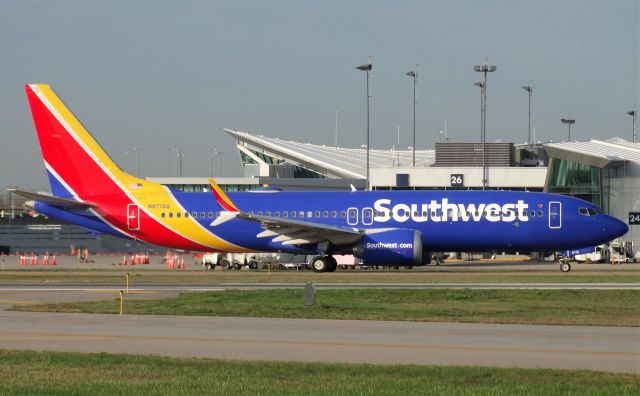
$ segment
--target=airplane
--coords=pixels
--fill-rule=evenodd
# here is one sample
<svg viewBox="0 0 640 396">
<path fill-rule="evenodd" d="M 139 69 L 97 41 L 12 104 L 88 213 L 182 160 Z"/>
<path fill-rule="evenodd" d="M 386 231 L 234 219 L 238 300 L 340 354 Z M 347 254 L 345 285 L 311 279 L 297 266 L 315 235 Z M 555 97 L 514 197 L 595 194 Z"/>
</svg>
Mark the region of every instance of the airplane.
<svg viewBox="0 0 640 396">
<path fill-rule="evenodd" d="M 591 203 L 572 197 L 548 193 L 505 191 L 462 191 L 458 190 L 297 192 L 265 191 L 226 193 L 210 178 L 211 192 L 185 192 L 130 175 L 120 169 L 48 85 L 30 84 L 25 87 L 51 188 L 51 194 L 13 190 L 30 199 L 29 204 L 36 212 L 74 224 L 96 233 L 115 235 L 169 248 L 208 252 L 281 252 L 312 255 L 311 267 L 316 272 L 333 272 L 337 267 L 334 255 L 352 254 L 361 259 L 364 265 L 385 266 L 417 266 L 431 263 L 432 252 L 465 251 L 562 251 L 593 246 L 615 239 L 629 231 L 625 223 L 607 214 Z"/>
</svg>

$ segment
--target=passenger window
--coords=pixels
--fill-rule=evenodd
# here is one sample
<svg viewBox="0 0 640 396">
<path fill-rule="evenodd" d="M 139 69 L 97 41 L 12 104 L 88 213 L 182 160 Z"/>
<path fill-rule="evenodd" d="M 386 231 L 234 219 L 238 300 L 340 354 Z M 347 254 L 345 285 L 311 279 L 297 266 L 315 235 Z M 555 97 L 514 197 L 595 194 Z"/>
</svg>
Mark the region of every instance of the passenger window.
<svg viewBox="0 0 640 396">
<path fill-rule="evenodd" d="M 313 215 L 312 211 L 308 211 L 307 213 L 307 217 L 310 218 L 314 217 L 313 216 Z"/>
<path fill-rule="evenodd" d="M 284 218 L 288 218 L 289 212 L 285 211 L 283 211 L 282 216 Z"/>
<path fill-rule="evenodd" d="M 315 217 L 318 218 L 320 217 L 320 212 L 318 211 L 315 212 Z"/>
<path fill-rule="evenodd" d="M 531 210 L 529 216 L 531 217 L 535 217 L 535 211 Z"/>
<path fill-rule="evenodd" d="M 213 218 L 213 211 L 212 213 L 211 211 L 207 213 L 207 217 L 209 218 Z"/>
<path fill-rule="evenodd" d="M 323 217 L 326 218 L 330 217 L 329 216 L 329 212 L 328 211 L 324 211 L 323 213 Z"/>
<path fill-rule="evenodd" d="M 274 212 L 274 217 L 280 217 L 280 213 L 281 212 L 278 211 Z"/>
<path fill-rule="evenodd" d="M 205 217 L 205 212 L 203 211 L 201 212 L 200 213 L 200 218 L 204 219 Z"/>
<path fill-rule="evenodd" d="M 198 217 L 197 215 L 197 211 L 196 213 L 195 211 L 191 213 L 191 215 L 193 218 L 197 218 Z"/>
<path fill-rule="evenodd" d="M 299 214 L 299 218 L 303 218 L 305 217 L 305 213 L 304 211 L 300 211 Z"/>
<path fill-rule="evenodd" d="M 340 214 L 341 218 L 345 218 L 346 216 L 346 211 L 341 211 Z"/>
<path fill-rule="evenodd" d="M 165 218 L 165 214 L 163 211 L 161 214 L 161 218 Z"/>
<path fill-rule="evenodd" d="M 173 218 L 173 212 L 169 212 L 169 218 Z"/>
<path fill-rule="evenodd" d="M 291 214 L 291 218 L 296 218 L 297 214 L 297 213 L 296 211 L 292 211 Z"/>
<path fill-rule="evenodd" d="M 540 209 L 538 212 L 538 217 L 542 217 L 543 215 L 543 213 Z"/>
<path fill-rule="evenodd" d="M 334 218 L 338 217 L 337 216 L 337 211 L 332 211 L 331 213 L 331 217 Z"/>
<path fill-rule="evenodd" d="M 260 217 L 261 215 L 262 217 L 263 213 L 262 211 L 258 211 L 257 213 Z"/>
<path fill-rule="evenodd" d="M 269 216 L 271 216 L 271 212 L 269 211 L 265 211 L 265 216 L 271 217 Z"/>
<path fill-rule="evenodd" d="M 181 218 L 181 212 L 177 212 L 176 215 L 177 218 Z"/>
<path fill-rule="evenodd" d="M 189 212 L 185 212 L 184 215 L 185 218 L 188 218 L 190 216 Z"/>
</svg>

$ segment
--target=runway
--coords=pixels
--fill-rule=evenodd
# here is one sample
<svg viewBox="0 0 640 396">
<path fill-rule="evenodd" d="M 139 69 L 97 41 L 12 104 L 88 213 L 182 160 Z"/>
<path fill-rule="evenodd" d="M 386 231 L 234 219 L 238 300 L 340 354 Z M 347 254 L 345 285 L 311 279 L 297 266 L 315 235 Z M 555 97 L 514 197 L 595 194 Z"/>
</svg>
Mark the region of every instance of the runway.
<svg viewBox="0 0 640 396">
<path fill-rule="evenodd" d="M 0 348 L 33 350 L 153 354 L 171 356 L 258 360 L 313 361 L 384 364 L 471 365 L 509 367 L 587 369 L 606 371 L 640 373 L 640 329 L 633 328 L 434 323 L 367 321 L 248 318 L 109 315 L 9 312 L 0 310 Z"/>
</svg>

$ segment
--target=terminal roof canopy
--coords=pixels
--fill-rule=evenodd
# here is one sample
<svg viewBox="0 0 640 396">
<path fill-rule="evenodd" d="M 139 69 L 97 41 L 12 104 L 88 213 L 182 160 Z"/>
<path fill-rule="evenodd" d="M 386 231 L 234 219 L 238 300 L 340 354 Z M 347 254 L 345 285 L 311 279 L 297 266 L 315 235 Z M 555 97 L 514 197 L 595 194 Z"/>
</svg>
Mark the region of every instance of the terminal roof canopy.
<svg viewBox="0 0 640 396">
<path fill-rule="evenodd" d="M 552 143 L 545 144 L 545 147 L 550 157 L 566 159 L 585 164 L 601 168 L 615 168 L 620 166 L 627 161 L 634 162 L 640 165 L 640 144 L 636 143 L 632 143 L 619 138 L 614 138 L 606 140 L 592 140 L 588 142 L 574 142 Z"/>
<path fill-rule="evenodd" d="M 238 140 L 238 149 L 242 151 L 242 147 L 257 150 L 283 158 L 286 162 L 302 166 L 308 169 L 318 170 L 324 172 L 328 178 L 366 178 L 366 148 L 346 148 L 297 142 L 251 134 L 247 132 L 236 131 L 224 128 L 223 130 Z M 387 150 L 371 149 L 370 154 L 370 168 L 407 167 L 412 165 L 412 150 Z M 416 167 L 425 167 L 433 165 L 435 158 L 435 150 L 416 150 Z"/>
</svg>

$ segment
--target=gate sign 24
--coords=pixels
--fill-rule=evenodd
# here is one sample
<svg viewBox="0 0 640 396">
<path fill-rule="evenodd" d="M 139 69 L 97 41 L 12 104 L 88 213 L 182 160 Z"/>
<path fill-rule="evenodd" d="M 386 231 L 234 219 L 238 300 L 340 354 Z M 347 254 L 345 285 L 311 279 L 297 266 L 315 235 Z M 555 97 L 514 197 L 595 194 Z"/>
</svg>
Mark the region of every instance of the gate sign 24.
<svg viewBox="0 0 640 396">
<path fill-rule="evenodd" d="M 636 225 L 640 224 L 640 212 L 629 212 L 629 224 L 634 225 L 634 224 Z"/>
</svg>

